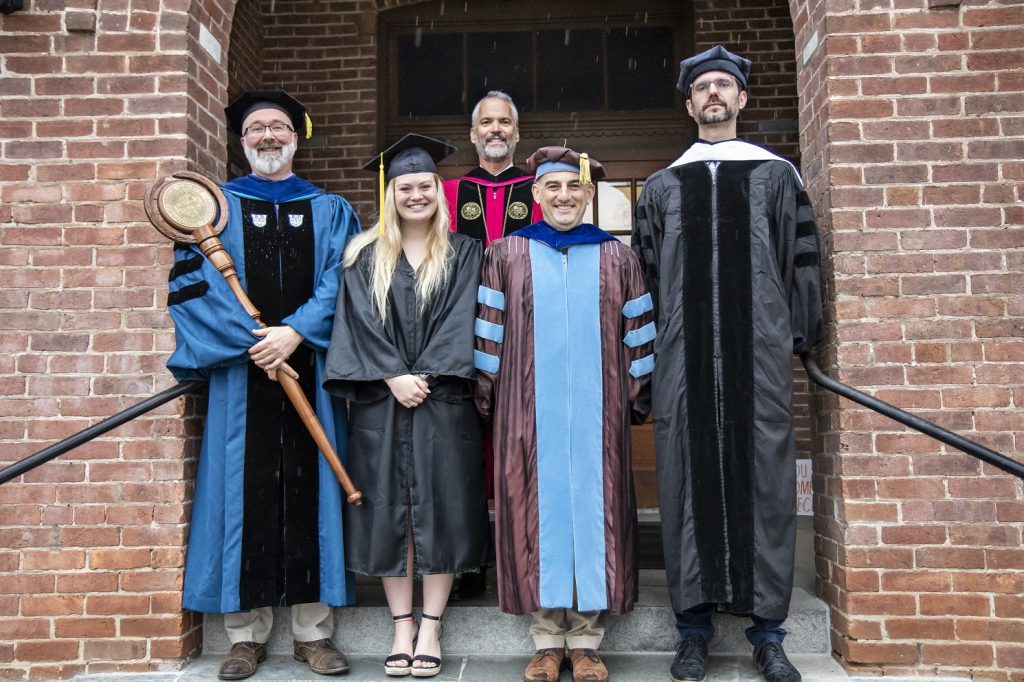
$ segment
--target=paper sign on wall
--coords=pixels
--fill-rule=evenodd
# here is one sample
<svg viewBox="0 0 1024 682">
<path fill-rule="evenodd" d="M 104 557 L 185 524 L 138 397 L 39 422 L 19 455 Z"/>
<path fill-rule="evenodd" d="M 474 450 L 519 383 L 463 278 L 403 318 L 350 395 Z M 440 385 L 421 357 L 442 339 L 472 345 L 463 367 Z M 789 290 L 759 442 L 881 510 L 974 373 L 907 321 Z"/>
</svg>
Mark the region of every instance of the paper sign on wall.
<svg viewBox="0 0 1024 682">
<path fill-rule="evenodd" d="M 813 515 L 813 499 L 812 476 L 811 459 L 796 459 L 797 477 L 797 515 Z"/>
</svg>

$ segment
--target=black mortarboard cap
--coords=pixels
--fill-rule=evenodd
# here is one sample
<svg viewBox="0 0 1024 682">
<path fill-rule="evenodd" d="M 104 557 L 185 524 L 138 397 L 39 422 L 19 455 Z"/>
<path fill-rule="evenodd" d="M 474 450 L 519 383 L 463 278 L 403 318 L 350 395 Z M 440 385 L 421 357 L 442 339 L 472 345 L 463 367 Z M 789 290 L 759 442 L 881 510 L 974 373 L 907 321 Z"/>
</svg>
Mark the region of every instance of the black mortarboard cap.
<svg viewBox="0 0 1024 682">
<path fill-rule="evenodd" d="M 386 182 L 399 176 L 412 173 L 429 172 L 436 172 L 436 164 L 455 151 L 456 147 L 439 140 L 413 133 L 408 133 L 363 166 L 363 170 L 378 171 L 382 156 L 386 172 Z"/>
<path fill-rule="evenodd" d="M 299 101 L 283 90 L 259 90 L 244 92 L 224 109 L 229 130 L 235 134 L 242 135 L 244 122 L 247 117 L 254 111 L 267 108 L 276 109 L 286 114 L 289 118 L 295 131 L 302 137 L 308 140 L 312 133 L 312 125 L 307 113 L 307 108 Z"/>
<path fill-rule="evenodd" d="M 688 98 L 691 85 L 698 76 L 709 71 L 723 71 L 732 75 L 737 79 L 742 90 L 747 90 L 747 81 L 751 65 L 751 61 L 730 52 L 720 45 L 716 45 L 708 50 L 680 62 L 680 75 L 676 88 Z"/>
</svg>

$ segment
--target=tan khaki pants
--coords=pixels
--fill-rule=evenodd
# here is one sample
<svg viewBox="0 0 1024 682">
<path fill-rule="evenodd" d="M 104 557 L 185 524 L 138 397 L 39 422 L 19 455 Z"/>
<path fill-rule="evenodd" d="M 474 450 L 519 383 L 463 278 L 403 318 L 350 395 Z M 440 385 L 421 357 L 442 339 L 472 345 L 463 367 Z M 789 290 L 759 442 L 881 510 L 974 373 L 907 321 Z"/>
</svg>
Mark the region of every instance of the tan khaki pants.
<svg viewBox="0 0 1024 682">
<path fill-rule="evenodd" d="M 326 603 L 316 602 L 291 606 L 292 634 L 295 641 L 306 642 L 332 638 L 334 623 L 332 610 Z M 224 614 L 224 625 L 231 643 L 251 641 L 265 644 L 269 638 L 273 620 L 273 609 L 269 607 L 260 607 L 250 611 Z"/>
<path fill-rule="evenodd" d="M 572 608 L 561 608 L 549 609 L 543 607 L 531 614 L 532 620 L 529 631 L 534 640 L 536 649 L 567 647 L 571 649 L 580 648 L 598 649 L 603 638 L 604 628 L 597 625 L 602 611 L 580 612 Z"/>
</svg>

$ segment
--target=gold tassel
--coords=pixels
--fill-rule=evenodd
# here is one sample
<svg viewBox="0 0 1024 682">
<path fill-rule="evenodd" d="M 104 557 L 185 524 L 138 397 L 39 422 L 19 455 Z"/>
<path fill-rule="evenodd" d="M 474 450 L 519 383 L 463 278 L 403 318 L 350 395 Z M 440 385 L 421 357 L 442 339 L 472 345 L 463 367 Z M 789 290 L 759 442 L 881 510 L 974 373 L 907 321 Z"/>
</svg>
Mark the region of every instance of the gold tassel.
<svg viewBox="0 0 1024 682">
<path fill-rule="evenodd" d="M 383 211 L 385 199 L 385 169 L 383 157 L 383 153 L 380 154 L 379 177 L 379 232 L 380 237 L 384 235 Z"/>
<path fill-rule="evenodd" d="M 585 186 L 592 183 L 589 158 L 587 153 L 580 153 L 580 184 Z"/>
<path fill-rule="evenodd" d="M 305 139 L 310 139 L 312 135 L 312 122 L 308 114 L 309 113 L 304 113 L 305 125 Z"/>
</svg>

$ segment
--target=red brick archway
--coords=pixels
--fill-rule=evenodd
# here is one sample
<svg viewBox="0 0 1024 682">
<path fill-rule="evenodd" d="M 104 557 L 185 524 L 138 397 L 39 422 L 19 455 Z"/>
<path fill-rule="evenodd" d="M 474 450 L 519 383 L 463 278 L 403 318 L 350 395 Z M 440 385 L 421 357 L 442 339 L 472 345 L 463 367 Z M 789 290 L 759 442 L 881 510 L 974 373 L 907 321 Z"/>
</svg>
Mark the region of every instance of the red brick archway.
<svg viewBox="0 0 1024 682">
<path fill-rule="evenodd" d="M 1021 72 L 1024 7 L 995 0 L 915 0 L 863 3 L 790 0 L 800 107 L 802 166 L 824 235 L 829 331 L 819 359 L 833 374 L 1013 456 L 1022 456 L 1024 340 L 1024 195 L 1024 76 Z M 27 9 L 0 19 L 0 427 L 3 460 L 18 459 L 170 384 L 162 364 L 173 343 L 164 297 L 170 249 L 146 222 L 140 199 L 154 177 L 187 167 L 224 177 L 226 140 L 219 113 L 228 97 L 228 55 L 245 52 L 231 26 L 253 1 L 208 0 L 122 3 L 119 7 L 34 0 Z M 848 666 L 893 674 L 947 674 L 1019 681 L 1024 670 L 1024 493 L 1019 482 L 822 393 L 816 406 L 815 469 L 818 591 L 831 607 L 833 649 Z M 181 403 L 168 406 L 0 489 L 0 676 L 59 678 L 77 673 L 174 667 L 199 649 L 200 620 L 180 609 L 181 572 L 194 464 L 195 419 Z M 310 90 L 309 103 L 333 116 L 321 131 L 332 138 L 303 160 L 308 176 L 365 208 L 373 204 L 372 179 L 355 170 L 376 149 L 376 18 L 379 4 L 328 0 L 331 21 L 315 23 L 291 16 L 264 51 L 278 63 L 267 84 L 288 84 L 313 65 L 334 70 L 338 84 Z M 327 37 L 344 55 L 309 44 L 312 35 Z M 728 6 L 741 14 L 750 4 L 734 0 Z M 757 37 L 759 15 L 746 17 Z M 723 5 L 700 0 L 698 9 Z"/>
</svg>

